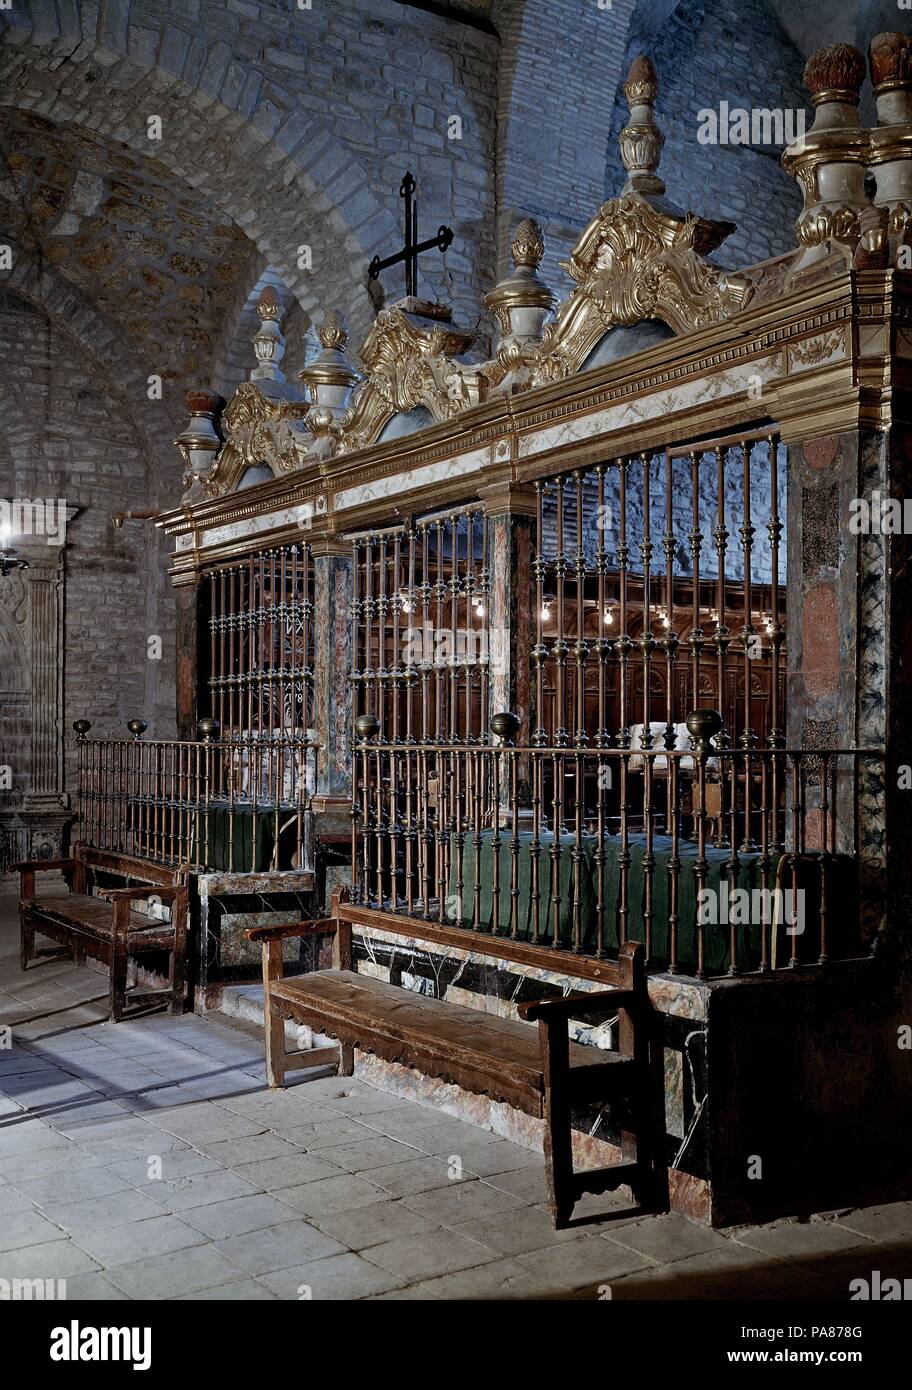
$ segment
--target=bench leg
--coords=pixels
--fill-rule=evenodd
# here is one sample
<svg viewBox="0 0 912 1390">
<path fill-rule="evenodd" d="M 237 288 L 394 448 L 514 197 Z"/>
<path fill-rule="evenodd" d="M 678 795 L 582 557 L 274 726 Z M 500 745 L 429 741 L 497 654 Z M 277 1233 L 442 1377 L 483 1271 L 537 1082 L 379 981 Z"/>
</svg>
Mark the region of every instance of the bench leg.
<svg viewBox="0 0 912 1390">
<path fill-rule="evenodd" d="M 186 934 L 186 930 L 178 928 L 175 932 L 174 946 L 171 952 L 170 969 L 170 979 L 171 997 L 169 1005 L 169 1012 L 173 1015 L 183 1014 L 185 1001 Z"/>
<path fill-rule="evenodd" d="M 569 1095 L 569 1039 L 566 1021 L 540 1019 L 538 1024 L 543 1066 L 544 1092 L 544 1149 L 550 1213 L 554 1229 L 560 1229 L 568 1225 L 574 1206 L 573 1173 Z"/>
<path fill-rule="evenodd" d="M 352 939 L 351 924 L 337 920 L 336 929 L 332 944 L 333 962 L 333 969 L 348 971 L 352 970 Z M 338 1070 L 339 1076 L 351 1076 L 354 1072 L 354 1045 L 339 1041 L 340 1052 Z"/>
<path fill-rule="evenodd" d="M 35 932 L 31 917 L 25 913 L 20 914 L 20 964 L 22 971 L 25 971 L 32 956 Z"/>
<path fill-rule="evenodd" d="M 285 1078 L 285 1043 L 284 1020 L 281 1014 L 272 1007 L 270 988 L 271 980 L 283 978 L 282 940 L 270 941 L 263 943 L 263 971 L 265 1036 L 267 1083 L 272 1088 L 283 1087 Z"/>
<path fill-rule="evenodd" d="M 120 1022 L 125 1014 L 128 957 L 125 940 L 119 940 L 115 933 L 110 969 L 109 1000 L 110 1017 L 112 1022 Z"/>
</svg>

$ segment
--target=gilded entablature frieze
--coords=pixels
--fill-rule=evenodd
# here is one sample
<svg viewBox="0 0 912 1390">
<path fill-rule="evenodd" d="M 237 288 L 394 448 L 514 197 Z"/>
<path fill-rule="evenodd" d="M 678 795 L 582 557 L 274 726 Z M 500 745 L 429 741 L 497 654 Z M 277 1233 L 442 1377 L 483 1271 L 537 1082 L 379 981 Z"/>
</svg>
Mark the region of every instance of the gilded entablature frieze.
<svg viewBox="0 0 912 1390">
<path fill-rule="evenodd" d="M 578 286 L 561 306 L 554 323 L 546 329 L 531 376 L 531 384 L 560 379 L 578 371 L 603 335 L 615 326 L 632 326 L 653 318 L 664 322 L 677 334 L 686 334 L 729 318 L 748 304 L 752 287 L 744 277 L 723 272 L 706 261 L 698 248 L 710 251 L 733 229 L 733 224 L 711 222 L 660 207 L 633 191 L 606 203 L 586 229 L 564 266 Z"/>
</svg>

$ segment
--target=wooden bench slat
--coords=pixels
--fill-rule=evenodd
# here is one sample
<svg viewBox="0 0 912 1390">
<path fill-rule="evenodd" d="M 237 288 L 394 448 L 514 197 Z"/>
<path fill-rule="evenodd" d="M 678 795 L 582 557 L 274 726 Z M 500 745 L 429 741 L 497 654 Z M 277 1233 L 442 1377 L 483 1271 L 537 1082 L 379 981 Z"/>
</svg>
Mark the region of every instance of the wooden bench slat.
<svg viewBox="0 0 912 1390">
<path fill-rule="evenodd" d="M 63 893 L 59 894 L 43 894 L 30 902 L 32 907 L 39 916 L 51 916 L 63 923 L 75 921 L 95 932 L 107 937 L 113 937 L 113 924 L 110 904 L 89 895 Z M 131 910 L 129 914 L 129 930 L 131 941 L 135 933 L 153 933 L 169 941 L 173 933 L 168 922 L 160 922 L 142 914 Z"/>
<path fill-rule="evenodd" d="M 485 1090 L 525 1091 L 538 1114 L 544 1086 L 543 1069 L 537 1030 L 520 1022 L 406 990 L 375 978 L 349 971 L 321 971 L 271 983 L 273 1002 L 284 1001 L 301 1019 L 330 1032 L 340 1029 L 369 1048 L 370 1041 L 390 1043 L 405 1056 L 411 1053 L 439 1061 L 441 1072 L 456 1081 L 469 1070 L 475 1074 L 490 1073 L 491 1083 Z M 613 1067 L 621 1084 L 621 1072 L 631 1065 L 616 1053 L 570 1043 L 570 1067 L 588 1073 Z M 611 1084 L 605 1075 L 600 1088 Z"/>
</svg>

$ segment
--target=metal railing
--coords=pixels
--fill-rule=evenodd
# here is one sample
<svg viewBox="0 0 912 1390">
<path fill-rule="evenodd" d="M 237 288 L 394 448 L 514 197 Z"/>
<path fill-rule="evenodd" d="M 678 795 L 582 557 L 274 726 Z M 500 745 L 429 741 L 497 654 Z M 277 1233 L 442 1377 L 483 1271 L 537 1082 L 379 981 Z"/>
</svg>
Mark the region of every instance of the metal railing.
<svg viewBox="0 0 912 1390">
<path fill-rule="evenodd" d="M 242 873 L 313 868 L 311 801 L 315 775 L 315 748 L 306 736 L 219 738 L 216 721 L 203 720 L 198 741 L 142 739 L 143 721 L 131 721 L 131 739 L 87 739 L 87 721 L 77 721 L 78 757 L 77 836 L 86 844 L 166 864 L 183 864 L 197 870 Z"/>
<path fill-rule="evenodd" d="M 712 740 L 722 721 L 714 710 L 697 710 L 688 717 L 689 746 L 618 748 L 515 747 L 510 741 L 518 722 L 509 714 L 494 715 L 491 729 L 504 740 L 498 747 L 376 743 L 377 722 L 368 715 L 358 720 L 353 801 L 352 868 L 354 901 L 364 907 L 465 928 L 468 940 L 487 935 L 608 959 L 629 939 L 643 940 L 652 967 L 698 977 L 790 968 L 868 952 L 860 928 L 859 783 L 873 764 L 880 771 L 880 751 L 717 747 Z"/>
</svg>

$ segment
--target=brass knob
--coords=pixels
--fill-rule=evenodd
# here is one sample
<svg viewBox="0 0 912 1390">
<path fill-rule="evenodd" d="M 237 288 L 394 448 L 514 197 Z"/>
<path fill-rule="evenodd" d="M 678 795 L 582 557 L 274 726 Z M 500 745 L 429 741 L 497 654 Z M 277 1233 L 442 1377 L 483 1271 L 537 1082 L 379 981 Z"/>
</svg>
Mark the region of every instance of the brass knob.
<svg viewBox="0 0 912 1390">
<path fill-rule="evenodd" d="M 493 733 L 502 740 L 504 744 L 512 745 L 520 725 L 520 719 L 510 711 L 501 711 L 494 714 L 491 719 L 491 728 Z"/>
<path fill-rule="evenodd" d="M 213 718 L 202 718 L 197 723 L 197 732 L 200 739 L 205 742 L 211 742 L 217 740 L 220 734 L 220 725 L 218 721 Z"/>
<path fill-rule="evenodd" d="M 83 719 L 74 720 L 72 727 L 79 740 L 84 740 L 91 727 L 90 721 Z"/>
<path fill-rule="evenodd" d="M 127 722 L 127 727 L 134 739 L 138 739 L 142 737 L 148 726 L 146 721 L 139 719 L 132 719 Z"/>
<path fill-rule="evenodd" d="M 355 720 L 354 728 L 358 737 L 361 742 L 367 742 L 375 738 L 379 731 L 380 727 L 380 722 L 375 716 L 368 714 L 363 714 Z"/>
<path fill-rule="evenodd" d="M 707 756 L 711 750 L 711 740 L 722 728 L 722 718 L 720 713 L 714 709 L 708 707 L 695 709 L 687 716 L 686 726 L 696 745 L 696 752 L 701 756 Z"/>
</svg>

